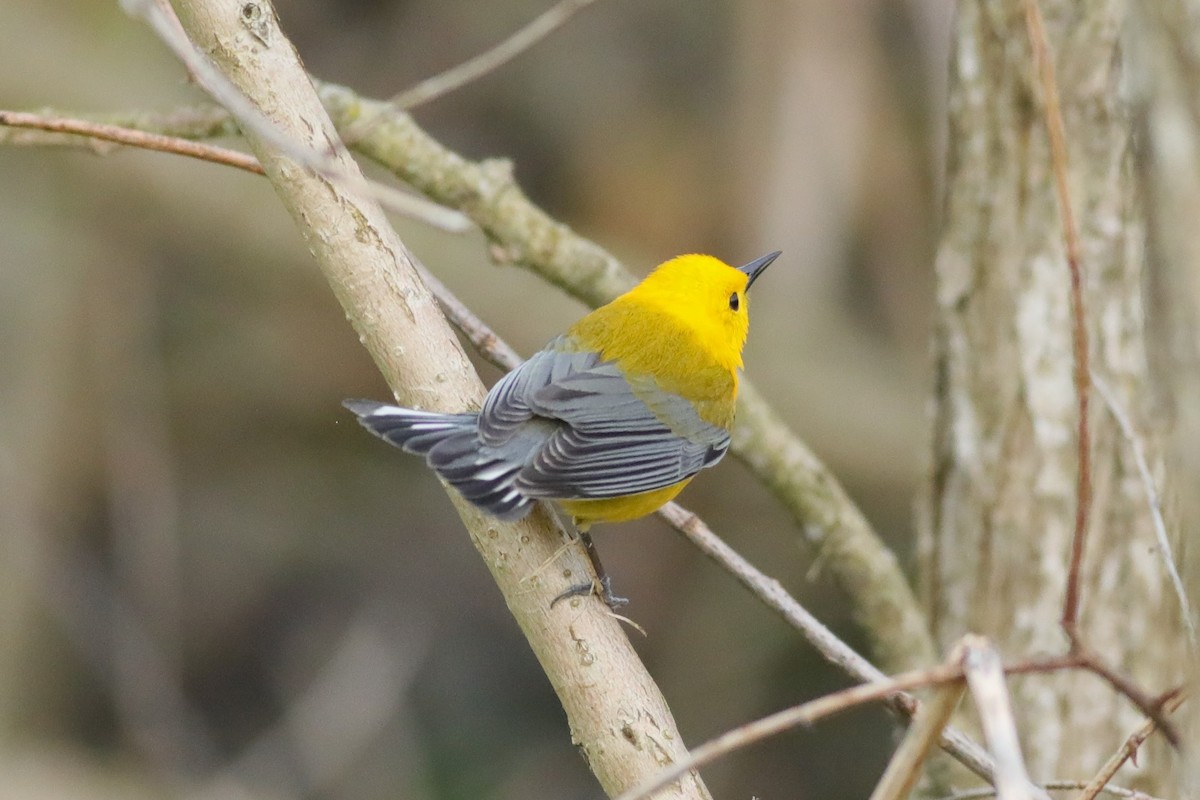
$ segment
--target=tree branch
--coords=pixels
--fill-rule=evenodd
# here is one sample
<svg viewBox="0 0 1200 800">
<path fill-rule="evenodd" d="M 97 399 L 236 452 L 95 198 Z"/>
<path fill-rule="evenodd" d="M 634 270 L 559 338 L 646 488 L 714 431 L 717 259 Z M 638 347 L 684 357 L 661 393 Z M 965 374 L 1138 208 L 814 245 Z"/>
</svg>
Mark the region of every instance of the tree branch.
<svg viewBox="0 0 1200 800">
<path fill-rule="evenodd" d="M 24 112 L 0 110 L 0 126 L 47 132 L 53 136 L 25 138 L 14 143 L 39 146 L 82 143 L 95 148 L 97 142 L 106 142 L 184 156 L 232 167 L 260 175 L 265 173 L 253 156 L 233 150 L 184 139 L 131 128 L 79 119 Z M 0 144 L 8 139 L 0 133 Z"/>
<path fill-rule="evenodd" d="M 1135 757 L 1140 747 L 1151 736 L 1158 726 L 1154 719 L 1148 719 L 1132 733 L 1117 751 L 1085 787 L 1075 800 L 1092 800 L 1108 787 L 1109 782 L 1126 762 Z M 1187 696 L 1185 692 L 1177 691 L 1163 703 L 1164 713 L 1172 713 L 1183 703 Z"/>
<path fill-rule="evenodd" d="M 621 795 L 617 800 L 643 800 L 668 785 L 689 769 L 698 769 L 722 756 L 794 727 L 812 724 L 827 717 L 859 705 L 884 700 L 898 692 L 928 686 L 938 686 L 963 680 L 962 664 L 953 661 L 929 669 L 914 671 L 873 683 L 854 686 L 784 710 L 735 728 L 696 748 L 686 761 L 670 766 L 651 780 L 631 791 Z"/>
</svg>

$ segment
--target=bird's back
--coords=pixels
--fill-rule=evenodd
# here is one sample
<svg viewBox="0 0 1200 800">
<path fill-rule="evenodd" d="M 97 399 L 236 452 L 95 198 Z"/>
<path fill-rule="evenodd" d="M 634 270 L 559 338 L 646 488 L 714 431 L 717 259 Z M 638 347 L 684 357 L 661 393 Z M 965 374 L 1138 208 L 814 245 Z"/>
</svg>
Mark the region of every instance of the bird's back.
<svg viewBox="0 0 1200 800">
<path fill-rule="evenodd" d="M 622 369 L 635 383 L 647 386 L 641 397 L 654 409 L 656 391 L 684 398 L 694 405 L 701 419 L 714 426 L 727 428 L 732 425 L 737 389 L 737 362 L 716 355 L 713 348 L 698 340 L 697 331 L 681 323 L 677 316 L 626 295 L 582 318 L 569 331 L 568 340 L 580 349 L 598 352 L 604 360 L 619 363 Z"/>
</svg>

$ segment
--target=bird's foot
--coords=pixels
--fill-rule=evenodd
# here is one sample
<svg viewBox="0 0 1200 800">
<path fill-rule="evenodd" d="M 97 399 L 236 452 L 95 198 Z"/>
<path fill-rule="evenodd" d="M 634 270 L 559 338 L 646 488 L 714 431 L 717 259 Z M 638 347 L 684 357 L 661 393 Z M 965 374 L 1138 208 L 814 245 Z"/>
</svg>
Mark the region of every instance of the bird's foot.
<svg viewBox="0 0 1200 800">
<path fill-rule="evenodd" d="M 585 596 L 594 594 L 599 598 L 614 612 L 630 602 L 627 598 L 619 597 L 614 594 L 611 587 L 611 578 L 607 574 L 599 579 L 572 585 L 556 597 L 550 604 L 551 609 L 560 601 L 573 597 Z"/>
</svg>

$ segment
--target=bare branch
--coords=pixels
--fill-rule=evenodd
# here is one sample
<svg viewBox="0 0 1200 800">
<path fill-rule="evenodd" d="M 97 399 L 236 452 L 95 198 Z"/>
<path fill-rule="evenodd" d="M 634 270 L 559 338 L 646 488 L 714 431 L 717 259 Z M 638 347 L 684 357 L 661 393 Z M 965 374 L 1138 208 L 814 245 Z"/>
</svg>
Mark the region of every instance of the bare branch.
<svg viewBox="0 0 1200 800">
<path fill-rule="evenodd" d="M 1134 757 L 1143 743 L 1153 734 L 1157 727 L 1155 719 L 1147 719 L 1144 724 L 1131 734 L 1121 747 L 1086 786 L 1076 800 L 1092 800 L 1108 787 L 1109 782 L 1125 762 Z M 1165 713 L 1173 713 L 1188 697 L 1185 692 L 1177 692 L 1162 705 Z"/>
<path fill-rule="evenodd" d="M 455 295 L 432 273 L 423 264 L 413 259 L 423 282 L 436 297 L 447 319 L 468 339 L 479 354 L 492 365 L 509 372 L 519 365 L 523 360 L 518 353 Z"/>
<path fill-rule="evenodd" d="M 253 156 L 226 148 L 204 144 L 181 138 L 162 135 L 90 121 L 22 112 L 0 110 L 0 125 L 12 127 L 45 131 L 60 134 L 69 134 L 144 149 L 176 154 L 236 168 L 262 175 L 262 168 Z M 35 140 L 21 144 L 43 144 L 56 142 L 39 142 Z"/>
<path fill-rule="evenodd" d="M 574 15 L 591 4 L 596 0 L 561 0 L 496 46 L 440 74 L 433 76 L 394 96 L 388 101 L 395 109 L 405 111 L 443 96 L 488 74 L 527 50 L 568 21 Z"/>
<path fill-rule="evenodd" d="M 930 669 L 915 671 L 877 682 L 853 687 L 784 710 L 734 729 L 694 749 L 687 759 L 670 767 L 635 789 L 619 796 L 616 800 L 643 800 L 671 783 L 689 770 L 697 769 L 725 755 L 797 726 L 810 725 L 824 718 L 862 704 L 884 700 L 899 692 L 926 686 L 943 684 L 961 680 L 963 673 L 961 664 L 950 663 Z"/>
<path fill-rule="evenodd" d="M 1074 647 L 1077 636 L 1080 577 L 1092 500 L 1089 407 L 1090 386 L 1089 345 L 1084 302 L 1079 240 L 1068 186 L 1066 141 L 1055 73 L 1038 0 L 1024 0 L 1026 23 L 1032 47 L 1034 64 L 1042 84 L 1042 98 L 1070 278 L 1073 316 L 1072 336 L 1074 356 L 1074 380 L 1078 404 L 1078 458 L 1075 525 L 1062 620 L 1063 627 Z"/>
<path fill-rule="evenodd" d="M 705 554 L 729 571 L 767 605 L 805 635 L 806 639 L 828 660 L 856 679 L 868 683 L 886 680 L 885 674 L 835 635 L 783 589 L 779 582 L 763 574 L 717 536 L 695 515 L 674 503 L 669 503 L 658 512 Z M 967 736 L 952 727 L 947 727 L 942 733 L 940 744 L 943 749 L 974 773 L 990 783 L 994 774 L 994 763 L 988 754 Z M 917 711 L 918 703 L 914 697 L 905 693 L 899 693 L 889 698 L 890 705 L 903 716 L 910 717 Z"/>
<path fill-rule="evenodd" d="M 964 640 L 965 653 L 963 659 L 963 666 L 968 684 L 981 721 L 988 747 L 996 762 L 995 786 L 999 800 L 1031 800 L 1030 782 L 1021 751 L 1002 666 L 999 655 L 991 643 L 982 637 L 970 636 Z"/>
<path fill-rule="evenodd" d="M 1151 696 L 1130 678 L 1108 666 L 1099 655 L 1091 650 L 1081 639 L 1073 651 L 1080 660 L 1081 666 L 1107 682 L 1116 692 L 1125 697 L 1132 703 L 1146 716 L 1153 720 L 1163 735 L 1174 748 L 1181 749 L 1182 739 L 1176 726 L 1165 716 L 1163 708 L 1163 696 Z"/>
<path fill-rule="evenodd" d="M 1186 591 L 1176 565 L 1161 508 L 1161 504 L 1142 443 L 1130 419 L 1121 406 L 1112 388 L 1098 374 L 1092 372 L 1092 381 L 1116 421 L 1129 445 L 1145 491 L 1162 560 L 1177 597 L 1193 654 L 1200 650 L 1200 646 Z"/>
</svg>

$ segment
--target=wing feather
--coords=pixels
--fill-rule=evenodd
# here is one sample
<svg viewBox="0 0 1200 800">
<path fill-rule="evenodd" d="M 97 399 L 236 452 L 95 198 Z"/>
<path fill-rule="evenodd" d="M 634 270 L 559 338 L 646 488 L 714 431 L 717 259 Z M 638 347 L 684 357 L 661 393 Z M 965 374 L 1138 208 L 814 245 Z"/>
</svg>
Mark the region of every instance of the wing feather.
<svg viewBox="0 0 1200 800">
<path fill-rule="evenodd" d="M 513 485 L 529 496 L 548 498 L 607 498 L 639 493 L 672 485 L 719 461 L 729 446 L 728 432 L 701 419 L 692 405 L 682 397 L 664 391 L 649 377 L 627 379 L 615 363 L 601 361 L 596 353 L 575 351 L 561 338 L 504 378 L 492 391 L 480 415 L 481 438 L 491 446 L 501 448 L 528 422 L 540 417 L 560 423 L 544 430 L 544 439 L 530 452 L 522 470 L 514 476 Z"/>
<path fill-rule="evenodd" d="M 479 438 L 496 464 L 488 463 L 484 469 L 500 471 L 500 461 L 523 465 L 503 482 L 532 498 L 609 498 L 655 490 L 676 483 L 719 461 L 729 446 L 728 432 L 701 419 L 692 404 L 680 396 L 661 390 L 651 377 L 628 379 L 614 363 L 602 361 L 596 353 L 578 350 L 563 336 L 504 377 L 490 392 L 478 419 Z"/>
</svg>

